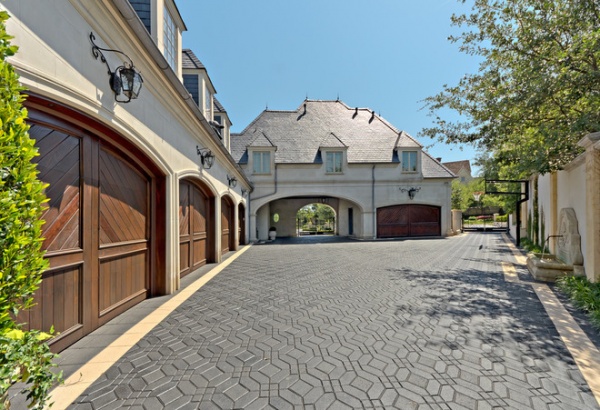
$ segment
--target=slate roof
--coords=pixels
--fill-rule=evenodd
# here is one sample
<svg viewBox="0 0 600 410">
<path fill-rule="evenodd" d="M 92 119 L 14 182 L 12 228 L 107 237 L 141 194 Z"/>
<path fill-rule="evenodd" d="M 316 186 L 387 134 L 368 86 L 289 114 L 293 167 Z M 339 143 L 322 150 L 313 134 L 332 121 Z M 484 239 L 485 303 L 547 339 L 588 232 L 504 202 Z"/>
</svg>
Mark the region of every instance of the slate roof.
<svg viewBox="0 0 600 410">
<path fill-rule="evenodd" d="M 182 49 L 182 69 L 202 69 L 206 70 L 206 67 L 202 63 L 190 49 Z"/>
<path fill-rule="evenodd" d="M 213 96 L 213 102 L 215 110 L 215 112 L 222 113 L 227 113 L 225 109 L 215 96 Z"/>
<path fill-rule="evenodd" d="M 457 174 L 463 169 L 467 170 L 470 175 L 471 173 L 470 160 L 462 160 L 460 161 L 446 162 L 442 163 L 443 165 L 455 174 Z"/>
<path fill-rule="evenodd" d="M 247 162 L 247 147 L 260 146 L 276 146 L 275 163 L 320 163 L 319 147 L 332 148 L 337 147 L 347 149 L 348 163 L 387 163 L 398 162 L 398 156 L 395 149 L 410 148 L 422 149 L 422 145 L 407 133 L 399 130 L 367 108 L 352 108 L 340 101 L 305 100 L 296 111 L 265 110 L 249 125 L 240 133 L 231 134 L 231 149 L 233 158 L 242 164 Z M 430 178 L 453 178 L 453 174 L 423 150 L 422 161 L 423 176 Z"/>
</svg>

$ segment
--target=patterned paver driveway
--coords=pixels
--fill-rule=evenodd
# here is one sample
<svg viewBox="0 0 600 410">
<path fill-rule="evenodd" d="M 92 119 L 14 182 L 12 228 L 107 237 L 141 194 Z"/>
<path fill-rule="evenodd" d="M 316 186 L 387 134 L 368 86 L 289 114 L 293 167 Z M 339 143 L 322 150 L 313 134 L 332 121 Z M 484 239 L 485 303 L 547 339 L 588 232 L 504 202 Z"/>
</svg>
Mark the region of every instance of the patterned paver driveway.
<svg viewBox="0 0 600 410">
<path fill-rule="evenodd" d="M 505 282 L 500 262 L 514 259 L 500 235 L 481 233 L 439 240 L 257 245 L 248 250 L 156 327 L 89 388 L 71 407 L 79 409 L 143 408 L 230 409 L 274 408 L 341 409 L 345 408 L 460 409 L 598 409 L 596 401 L 528 282 Z"/>
</svg>

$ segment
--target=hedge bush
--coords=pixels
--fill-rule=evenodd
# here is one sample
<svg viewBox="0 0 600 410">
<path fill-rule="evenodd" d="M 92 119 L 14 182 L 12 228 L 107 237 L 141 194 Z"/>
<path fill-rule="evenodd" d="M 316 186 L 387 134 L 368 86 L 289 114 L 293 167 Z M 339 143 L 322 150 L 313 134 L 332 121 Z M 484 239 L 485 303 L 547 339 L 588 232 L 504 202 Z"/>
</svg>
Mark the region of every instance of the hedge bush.
<svg viewBox="0 0 600 410">
<path fill-rule="evenodd" d="M 6 58 L 15 54 L 17 47 L 10 44 L 11 36 L 7 35 L 5 22 L 10 17 L 4 10 L 0 14 L 0 408 L 10 408 L 9 388 L 17 383 L 24 383 L 24 387 L 19 391 L 27 396 L 29 408 L 41 409 L 48 404 L 48 391 L 60 377 L 51 372 L 53 358 L 46 341 L 52 334 L 35 330 L 28 330 L 15 319 L 19 312 L 32 306 L 34 293 L 41 283 L 41 276 L 47 264 L 43 257 L 41 231 L 41 215 L 46 198 L 43 192 L 44 184 L 37 179 L 37 169 L 31 160 L 38 154 L 33 141 L 28 134 L 29 127 L 25 121 L 27 113 L 21 104 L 24 98 L 18 76 Z"/>
</svg>

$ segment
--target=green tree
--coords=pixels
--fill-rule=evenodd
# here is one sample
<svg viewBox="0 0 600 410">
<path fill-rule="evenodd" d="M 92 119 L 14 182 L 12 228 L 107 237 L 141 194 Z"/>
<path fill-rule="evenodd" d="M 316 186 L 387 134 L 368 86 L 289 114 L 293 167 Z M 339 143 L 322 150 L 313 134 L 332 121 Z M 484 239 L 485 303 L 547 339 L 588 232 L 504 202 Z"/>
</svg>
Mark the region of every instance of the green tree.
<svg viewBox="0 0 600 410">
<path fill-rule="evenodd" d="M 513 177 L 526 176 L 534 172 L 544 173 L 560 169 L 580 152 L 577 143 L 587 133 L 600 130 L 600 2 L 596 0 L 474 0 L 471 14 L 453 15 L 452 24 L 465 30 L 461 35 L 449 37 L 451 41 L 460 43 L 460 51 L 483 58 L 478 73 L 465 75 L 455 86 L 445 85 L 442 92 L 425 100 L 426 107 L 435 118 L 433 126 L 422 131 L 424 135 L 451 143 L 474 143 L 479 149 L 492 152 L 494 160 L 502 167 L 510 169 Z M 450 121 L 443 118 L 440 113 L 448 108 L 457 112 L 461 119 Z"/>
<path fill-rule="evenodd" d="M 49 390 L 59 377 L 51 372 L 53 355 L 45 341 L 52 335 L 36 330 L 27 330 L 15 320 L 19 312 L 33 306 L 33 295 L 41 282 L 41 275 L 47 264 L 43 257 L 41 231 L 42 206 L 46 199 L 43 192 L 44 186 L 37 178 L 36 166 L 30 161 L 38 154 L 33 141 L 28 134 L 28 126 L 25 121 L 27 113 L 22 106 L 23 97 L 17 74 L 5 58 L 14 55 L 18 47 L 11 45 L 11 38 L 6 31 L 5 22 L 9 16 L 4 10 L 0 15 L 0 408 L 10 408 L 9 388 L 19 382 L 25 383 L 22 393 L 26 394 L 30 407 L 42 409 L 47 403 Z"/>
</svg>

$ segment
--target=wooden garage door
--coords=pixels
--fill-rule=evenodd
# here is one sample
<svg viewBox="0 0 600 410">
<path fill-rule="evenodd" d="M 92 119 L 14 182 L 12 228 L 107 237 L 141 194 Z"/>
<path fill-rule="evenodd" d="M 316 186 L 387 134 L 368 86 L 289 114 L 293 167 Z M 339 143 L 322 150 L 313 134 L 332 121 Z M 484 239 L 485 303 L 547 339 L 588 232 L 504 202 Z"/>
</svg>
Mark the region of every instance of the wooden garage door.
<svg viewBox="0 0 600 410">
<path fill-rule="evenodd" d="M 232 242 L 234 238 L 235 234 L 234 228 L 233 207 L 231 202 L 228 198 L 224 197 L 221 201 L 221 250 L 222 254 L 229 252 L 230 250 L 234 250 L 234 246 Z"/>
<path fill-rule="evenodd" d="M 395 237 L 441 236 L 440 207 L 433 206 L 408 204 L 409 205 L 400 205 L 381 208 L 377 209 L 377 234 L 378 238 Z"/>
<path fill-rule="evenodd" d="M 206 264 L 210 257 L 210 237 L 209 233 L 210 221 L 210 201 L 200 188 L 188 181 L 180 181 L 179 232 L 180 230 L 180 276 L 183 277 L 198 268 Z"/>
<path fill-rule="evenodd" d="M 30 327 L 46 330 L 53 326 L 60 335 L 51 341 L 53 350 L 59 351 L 95 329 L 110 319 L 147 297 L 149 288 L 149 195 L 149 176 L 140 171 L 131 160 L 120 157 L 98 138 L 80 133 L 73 133 L 44 124 L 32 123 L 30 133 L 41 153 L 37 158 L 40 179 L 49 184 L 46 193 L 50 201 L 42 217 L 45 221 L 42 232 L 49 268 L 43 275 L 42 283 L 36 295 L 36 306 L 20 318 Z"/>
</svg>

